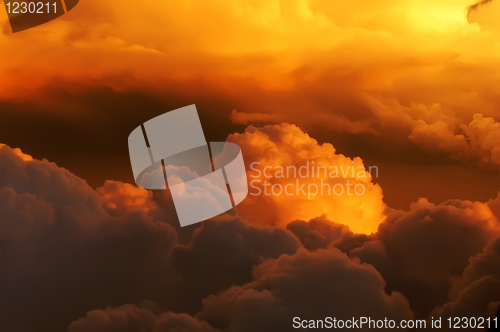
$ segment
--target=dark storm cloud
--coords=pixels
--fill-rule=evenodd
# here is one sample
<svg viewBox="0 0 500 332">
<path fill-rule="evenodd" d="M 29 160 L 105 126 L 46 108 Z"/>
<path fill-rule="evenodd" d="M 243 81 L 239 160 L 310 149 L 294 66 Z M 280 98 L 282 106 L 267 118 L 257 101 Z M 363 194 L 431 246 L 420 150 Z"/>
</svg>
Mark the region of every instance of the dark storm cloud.
<svg viewBox="0 0 500 332">
<path fill-rule="evenodd" d="M 496 279 L 500 280 L 500 237 L 489 243 L 485 250 L 477 255 L 469 259 L 469 264 L 465 270 L 464 270 L 462 278 L 457 281 L 451 294 L 456 294 L 459 289 L 467 286 L 474 282 L 479 280 L 485 276 L 490 276 Z"/>
<path fill-rule="evenodd" d="M 252 280 L 252 271 L 254 266 L 267 259 L 276 258 L 283 254 L 294 254 L 301 245 L 299 240 L 290 232 L 280 227 L 256 227 L 248 224 L 239 219 L 231 219 L 204 223 L 202 227 L 196 230 L 190 243 L 185 246 L 179 245 L 173 248 L 171 254 L 174 265 L 182 278 L 182 283 L 179 295 L 181 309 L 189 311 L 198 310 L 201 304 L 201 299 L 207 296 L 224 290 L 234 285 L 241 285 Z"/>
<path fill-rule="evenodd" d="M 48 161 L 37 161 L 17 150 L 0 146 L 0 267 L 2 271 L 0 289 L 0 322 L 6 331 L 45 332 L 64 331 L 68 325 L 70 332 L 164 332 L 179 329 L 204 332 L 225 331 L 289 331 L 293 316 L 315 319 L 334 314 L 338 317 L 364 316 L 397 319 L 424 316 L 432 311 L 441 314 L 491 313 L 498 309 L 500 271 L 499 252 L 499 223 L 495 216 L 498 199 L 483 203 L 455 200 L 437 206 L 422 200 L 414 204 L 409 212 L 392 211 L 377 233 L 370 236 L 356 234 L 322 217 L 309 221 L 295 221 L 286 227 L 259 227 L 230 214 L 215 218 L 187 231 L 184 244 L 179 244 L 176 231 L 169 224 L 175 224 L 174 208 L 165 193 L 155 193 L 127 184 L 111 181 L 95 191 L 78 177 Z"/>
<path fill-rule="evenodd" d="M 2 251 L 0 262 L 2 272 L 0 290 L 0 319 L 3 330 L 20 332 L 45 331 L 62 331 L 67 324 L 92 308 L 138 301 L 147 298 L 161 302 L 170 292 L 169 285 L 173 280 L 172 269 L 167 259 L 169 249 L 177 242 L 175 230 L 165 223 L 154 219 L 140 207 L 132 208 L 120 216 L 112 217 L 103 209 L 99 195 L 81 179 L 49 162 L 33 160 L 19 152 L 4 146 L 0 149 L 0 240 Z"/>
<path fill-rule="evenodd" d="M 395 319 L 409 318 L 413 317 L 407 300 L 397 292 L 385 293 L 385 283 L 380 275 L 372 266 L 360 264 L 351 260 L 337 249 L 332 248 L 328 250 L 320 249 L 312 253 L 300 248 L 296 255 L 284 255 L 275 260 L 270 260 L 259 265 L 254 272 L 254 281 L 242 286 L 235 286 L 222 293 L 210 296 L 204 300 L 203 310 L 196 316 L 208 321 L 211 325 L 226 331 L 270 331 L 289 331 L 294 316 L 300 316 L 311 319 L 318 319 L 333 315 L 345 319 L 354 316 L 369 316 L 373 318 L 393 317 Z"/>
<path fill-rule="evenodd" d="M 198 332 L 214 332 L 218 331 L 206 323 L 186 314 L 178 314 L 170 312 L 161 314 L 154 304 L 149 303 L 137 306 L 129 304 L 114 308 L 110 307 L 103 310 L 95 310 L 90 312 L 84 317 L 72 323 L 68 328 L 68 332 L 167 332 L 175 331 Z"/>
<path fill-rule="evenodd" d="M 186 314 L 179 314 L 168 312 L 160 316 L 156 326 L 155 327 L 152 332 L 163 332 L 178 331 L 201 332 L 215 332 L 219 331 L 212 327 L 207 323 L 203 321 L 193 317 Z"/>
<path fill-rule="evenodd" d="M 171 250 L 177 242 L 177 232 L 166 222 L 171 222 L 173 206 L 163 197 L 132 185 L 109 181 L 95 191 L 78 177 L 48 161 L 39 161 L 4 145 L 0 149 L 0 228 L 2 282 L 0 288 L 0 320 L 4 329 L 22 332 L 63 330 L 65 326 L 90 310 L 148 300 L 152 300 L 164 310 L 176 307 L 198 307 L 203 297 L 236 284 L 243 284 L 251 280 L 252 267 L 266 259 L 275 258 L 284 253 L 293 254 L 300 246 L 299 240 L 290 232 L 278 227 L 256 228 L 230 216 L 204 224 L 186 246 L 178 246 Z M 169 327 L 171 319 L 159 325 Z"/>
<path fill-rule="evenodd" d="M 426 315 L 437 305 L 448 299 L 448 293 L 452 286 L 452 279 L 458 277 L 467 265 L 469 257 L 480 253 L 488 242 L 498 236 L 500 229 L 500 224 L 486 204 L 475 202 L 454 200 L 437 206 L 423 199 L 413 205 L 409 212 L 396 211 L 389 215 L 388 220 L 380 225 L 378 232 L 375 236 L 376 240 L 366 243 L 361 247 L 350 251 L 351 256 L 360 258 L 362 262 L 370 263 L 378 269 L 388 284 L 388 289 L 399 291 L 408 298 L 414 310 L 421 315 Z"/>
<path fill-rule="evenodd" d="M 435 317 L 493 317 L 498 313 L 500 313 L 500 280 L 488 275 L 486 275 L 480 279 L 471 283 L 459 293 L 456 299 L 441 306 L 432 311 L 431 315 Z"/>
<path fill-rule="evenodd" d="M 494 316 L 500 312 L 500 237 L 488 243 L 484 251 L 473 257 L 469 258 L 469 264 L 460 278 L 456 279 L 450 293 L 451 300 L 433 311 L 433 315 L 454 316 L 468 316 L 487 317 Z"/>
<path fill-rule="evenodd" d="M 151 308 L 128 304 L 115 308 L 109 307 L 103 310 L 95 310 L 87 313 L 86 317 L 80 319 L 72 323 L 71 324 L 68 329 L 69 332 L 123 332 L 128 331 L 132 332 L 141 331 L 151 331 L 156 324 L 158 318 Z"/>
</svg>

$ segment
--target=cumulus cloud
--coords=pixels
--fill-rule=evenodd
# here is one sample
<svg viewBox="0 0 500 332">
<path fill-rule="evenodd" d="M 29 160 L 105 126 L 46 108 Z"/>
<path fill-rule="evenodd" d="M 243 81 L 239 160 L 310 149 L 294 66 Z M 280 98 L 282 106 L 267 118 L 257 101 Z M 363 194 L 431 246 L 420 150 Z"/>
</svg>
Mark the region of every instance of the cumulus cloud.
<svg viewBox="0 0 500 332">
<path fill-rule="evenodd" d="M 186 314 L 178 314 L 171 312 L 161 314 L 156 306 L 151 303 L 145 303 L 138 306 L 130 304 L 124 305 L 120 307 L 108 307 L 103 310 L 95 310 L 88 312 L 86 316 L 71 323 L 67 332 L 126 332 L 167 332 L 171 331 L 188 332 L 214 332 L 218 331 L 206 323 Z"/>
<path fill-rule="evenodd" d="M 116 308 L 109 307 L 104 310 L 95 310 L 88 313 L 85 318 L 82 318 L 70 324 L 68 331 L 71 332 L 84 332 L 93 331 L 97 332 L 104 331 L 138 331 L 142 332 L 151 331 L 159 318 L 148 308 L 143 308 L 133 305 L 124 305 L 124 306 Z"/>
<path fill-rule="evenodd" d="M 497 238 L 488 245 L 483 252 L 469 259 L 469 264 L 465 270 L 464 270 L 462 279 L 457 282 L 456 287 L 460 288 L 460 286 L 466 286 L 478 280 L 487 275 L 497 279 L 500 279 L 500 258 L 500 238 Z"/>
<path fill-rule="evenodd" d="M 116 217 L 125 215 L 133 211 L 139 210 L 149 212 L 159 209 L 158 204 L 153 199 L 153 193 L 145 189 L 130 184 L 113 181 L 106 181 L 102 187 L 97 188 L 96 192 L 98 193 L 102 203 L 102 205 L 108 214 Z"/>
<path fill-rule="evenodd" d="M 186 314 L 177 314 L 170 312 L 160 316 L 157 324 L 152 332 L 186 331 L 201 332 L 213 332 L 220 331 L 214 328 L 204 321 L 193 317 Z"/>
<path fill-rule="evenodd" d="M 382 200 L 382 191 L 379 185 L 373 183 L 369 169 L 359 157 L 352 159 L 337 153 L 333 145 L 328 143 L 320 144 L 295 125 L 286 124 L 264 126 L 260 128 L 249 127 L 243 134 L 231 134 L 227 140 L 238 144 L 243 152 L 249 180 L 249 195 L 245 201 L 237 207 L 243 218 L 263 224 L 272 224 L 285 225 L 296 219 L 308 220 L 324 215 L 330 220 L 348 226 L 353 232 L 369 234 L 376 231 L 378 226 L 384 219 L 385 205 Z M 376 168 L 373 176 L 378 176 Z M 310 171 L 301 172 L 300 168 Z"/>
<path fill-rule="evenodd" d="M 475 114 L 471 122 L 454 128 L 449 124 L 443 121 L 439 121 L 428 124 L 422 120 L 413 129 L 410 139 L 427 150 L 437 152 L 443 152 L 455 159 L 476 163 L 482 166 L 498 168 L 500 165 L 500 123 L 489 117 L 485 118 L 482 114 Z"/>
<path fill-rule="evenodd" d="M 238 219 L 231 219 L 227 220 L 215 220 L 209 223 L 205 223 L 196 231 L 188 245 L 179 245 L 173 248 L 171 253 L 173 262 L 182 279 L 179 291 L 179 298 L 176 308 L 195 313 L 201 305 L 201 299 L 207 296 L 224 290 L 234 285 L 240 285 L 251 281 L 253 267 L 267 259 L 276 258 L 283 254 L 294 254 L 301 245 L 298 239 L 290 232 L 280 227 L 258 227 L 250 225 Z"/>
<path fill-rule="evenodd" d="M 311 251 L 319 249 L 324 249 L 332 242 L 341 238 L 346 233 L 350 232 L 348 227 L 334 223 L 328 220 L 323 215 L 322 217 L 313 219 L 308 222 L 300 220 L 293 221 L 286 226 L 292 233 L 298 237 L 305 248 Z"/>
<path fill-rule="evenodd" d="M 286 228 L 299 238 L 304 247 L 311 251 L 319 249 L 325 249 L 330 246 L 338 248 L 343 252 L 348 252 L 353 249 L 361 246 L 366 242 L 370 240 L 373 236 L 369 236 L 362 234 L 355 234 L 346 225 L 337 224 L 329 220 L 324 216 L 313 219 L 307 222 L 306 221 L 298 220 L 292 222 L 287 225 Z"/>
<path fill-rule="evenodd" d="M 252 267 L 267 259 L 295 253 L 302 244 L 290 231 L 276 227 L 255 227 L 228 215 L 204 224 L 185 245 L 177 245 L 177 233 L 166 221 L 175 210 L 163 193 L 153 193 L 129 184 L 109 181 L 95 191 L 78 177 L 48 161 L 38 161 L 16 149 L 1 145 L 0 150 L 0 207 L 2 211 L 0 229 L 2 281 L 0 302 L 2 327 L 15 331 L 42 331 L 63 330 L 66 325 L 92 309 L 137 302 L 145 299 L 153 301 L 164 309 L 173 308 L 194 312 L 200 307 L 202 297 L 251 280 Z M 70 328 L 79 331 L 91 328 L 120 330 L 153 324 L 158 331 L 199 326 L 200 331 L 213 331 L 208 326 L 184 315 L 168 314 L 155 319 L 147 310 L 128 305 L 121 308 L 111 307 L 103 311 L 90 311 L 88 316 L 73 323 Z"/>
<path fill-rule="evenodd" d="M 294 316 L 300 316 L 310 319 L 318 319 L 333 315 L 340 319 L 352 318 L 353 313 L 360 316 L 369 316 L 375 318 L 393 317 L 396 319 L 413 318 L 408 301 L 398 292 L 386 293 L 384 280 L 372 266 L 364 265 L 354 262 L 336 248 L 327 250 L 321 249 L 311 253 L 302 248 L 296 255 L 284 255 L 277 259 L 264 262 L 254 270 L 254 281 L 242 286 L 235 286 L 220 294 L 209 296 L 204 302 L 203 309 L 197 316 L 206 320 L 215 327 L 230 331 L 266 331 L 289 330 Z"/>
<path fill-rule="evenodd" d="M 478 202 L 452 200 L 437 206 L 422 198 L 417 203 L 413 204 L 409 212 L 395 211 L 389 215 L 387 221 L 382 224 L 373 241 L 366 242 L 363 246 L 352 250 L 350 255 L 376 267 L 388 284 L 388 289 L 399 291 L 408 298 L 414 310 L 419 314 L 425 316 L 437 305 L 446 301 L 454 279 L 458 278 L 468 263 L 469 257 L 479 254 L 489 241 L 496 238 L 500 233 L 500 223 L 486 204 Z"/>
<path fill-rule="evenodd" d="M 456 279 L 450 292 L 450 301 L 439 307 L 434 310 L 433 314 L 453 317 L 454 316 L 470 316 L 489 317 L 494 316 L 500 313 L 500 237 L 491 241 L 481 253 L 469 258 L 469 263 L 460 277 Z"/>
<path fill-rule="evenodd" d="M 432 311 L 431 315 L 435 317 L 484 317 L 482 318 L 494 317 L 500 313 L 500 280 L 487 275 L 473 282 L 460 292 L 455 300 L 438 307 Z"/>
<path fill-rule="evenodd" d="M 78 317 L 91 308 L 145 299 L 160 300 L 171 292 L 168 285 L 174 280 L 171 266 L 166 258 L 171 247 L 177 243 L 177 236 L 174 228 L 147 215 L 148 196 L 143 197 L 145 210 L 138 206 L 130 206 L 118 215 L 115 207 L 108 206 L 116 216 L 107 213 L 100 196 L 81 179 L 50 162 L 35 160 L 4 145 L 0 149 L 0 204 L 2 213 L 0 217 L 0 230 L 2 282 L 0 302 L 3 328 L 12 331 L 61 330 L 73 319 Z M 128 195 L 138 197 L 145 194 L 125 185 Z"/>
</svg>

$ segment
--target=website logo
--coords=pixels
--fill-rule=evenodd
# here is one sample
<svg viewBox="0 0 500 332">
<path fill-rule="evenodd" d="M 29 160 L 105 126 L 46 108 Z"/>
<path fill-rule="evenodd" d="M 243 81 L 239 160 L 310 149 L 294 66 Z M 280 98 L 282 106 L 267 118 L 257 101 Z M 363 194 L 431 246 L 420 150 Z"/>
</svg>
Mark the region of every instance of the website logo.
<svg viewBox="0 0 500 332">
<path fill-rule="evenodd" d="M 4 3 L 13 33 L 21 31 L 46 23 L 63 15 L 72 9 L 78 4 L 79 0 L 72 0 L 26 1 L 18 1 L 4 0 Z"/>
<path fill-rule="evenodd" d="M 133 130 L 128 139 L 130 158 L 135 181 L 137 185 L 146 189 L 164 189 L 168 187 L 171 192 L 174 203 L 181 226 L 187 226 L 210 218 L 228 211 L 243 201 L 248 193 L 248 186 L 245 167 L 240 147 L 234 143 L 222 142 L 206 142 L 200 120 L 195 105 L 191 105 L 165 113 L 150 120 Z"/>
</svg>

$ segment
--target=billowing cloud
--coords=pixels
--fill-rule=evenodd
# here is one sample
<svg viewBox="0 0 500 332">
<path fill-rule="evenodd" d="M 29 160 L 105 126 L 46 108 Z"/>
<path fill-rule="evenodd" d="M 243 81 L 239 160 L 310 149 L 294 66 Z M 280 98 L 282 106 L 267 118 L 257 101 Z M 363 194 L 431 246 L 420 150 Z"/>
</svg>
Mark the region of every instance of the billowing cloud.
<svg viewBox="0 0 500 332">
<path fill-rule="evenodd" d="M 203 332 L 215 332 L 220 331 L 215 329 L 207 323 L 203 321 L 193 317 L 186 314 L 177 314 L 170 312 L 161 315 L 156 326 L 155 327 L 152 332 L 184 331 Z"/>
<path fill-rule="evenodd" d="M 112 181 L 107 181 L 104 185 L 96 190 L 101 199 L 103 207 L 106 211 L 108 213 L 113 216 L 121 216 L 136 210 L 140 210 L 148 212 L 159 209 L 157 204 L 153 199 L 153 193 L 149 191 L 131 184 L 123 183 Z"/>
<path fill-rule="evenodd" d="M 484 251 L 473 257 L 469 258 L 469 264 L 465 269 L 461 277 L 456 279 L 450 292 L 451 300 L 442 306 L 435 309 L 433 314 L 453 317 L 454 316 L 468 316 L 489 317 L 494 316 L 500 313 L 500 237 L 489 242 Z"/>
<path fill-rule="evenodd" d="M 168 284 L 174 281 L 171 265 L 166 258 L 171 247 L 177 243 L 177 234 L 171 226 L 148 215 L 149 197 L 140 190 L 123 185 L 127 193 L 122 200 L 141 196 L 144 207 L 131 205 L 118 215 L 115 207 L 105 204 L 113 213 L 106 212 L 102 198 L 81 179 L 50 162 L 35 160 L 17 150 L 13 150 L 4 145 L 0 147 L 0 240 L 1 248 L 0 263 L 2 276 L 0 304 L 3 328 L 10 331 L 63 330 L 70 321 L 80 316 L 91 308 L 138 301 L 143 299 L 160 300 L 172 292 Z"/>
<path fill-rule="evenodd" d="M 473 282 L 460 292 L 455 299 L 433 310 L 431 315 L 435 317 L 481 317 L 483 318 L 494 317 L 500 313 L 500 280 L 488 275 L 487 275 Z M 482 324 L 487 328 L 488 324 Z M 455 324 L 456 320 L 452 322 Z"/>
<path fill-rule="evenodd" d="M 81 318 L 71 323 L 67 332 L 109 332 L 113 331 L 120 332 L 126 331 L 155 332 L 182 331 L 197 332 L 214 332 L 218 331 L 206 323 L 186 314 L 177 314 L 170 312 L 161 314 L 160 309 L 152 303 L 143 302 L 140 306 L 129 304 L 118 307 L 109 307 L 103 310 L 94 310 L 87 313 L 86 317 Z"/>
<path fill-rule="evenodd" d="M 243 286 L 235 286 L 220 294 L 209 296 L 204 302 L 203 309 L 197 316 L 208 321 L 215 327 L 230 331 L 284 331 L 290 329 L 293 317 L 301 317 L 311 319 L 318 319 L 334 315 L 338 319 L 352 318 L 354 312 L 356 316 L 369 316 L 375 319 L 390 317 L 396 319 L 413 318 L 408 301 L 398 292 L 386 293 L 384 280 L 372 266 L 359 264 L 351 260 L 337 249 L 332 248 L 328 250 L 321 249 L 311 253 L 302 248 L 296 255 L 284 255 L 277 259 L 264 262 L 254 270 L 254 281 Z"/>
<path fill-rule="evenodd" d="M 353 249 L 361 246 L 366 242 L 370 240 L 374 236 L 369 236 L 362 234 L 355 234 L 346 226 L 335 223 L 329 220 L 324 216 L 313 219 L 309 221 L 296 220 L 288 224 L 287 227 L 293 234 L 299 238 L 304 247 L 311 251 L 319 249 L 325 249 L 330 246 L 338 248 L 343 252 L 348 252 Z"/>
<path fill-rule="evenodd" d="M 140 307 L 128 304 L 117 308 L 108 307 L 104 310 L 95 310 L 87 313 L 86 317 L 72 322 L 68 329 L 69 332 L 84 332 L 93 331 L 97 332 L 112 331 L 151 331 L 156 324 L 158 318 L 150 308 L 146 307 Z"/>
<path fill-rule="evenodd" d="M 408 298 L 414 310 L 421 315 L 426 315 L 437 305 L 446 301 L 454 279 L 458 278 L 467 265 L 469 257 L 479 254 L 489 241 L 496 238 L 500 233 L 500 223 L 486 204 L 478 202 L 452 200 L 437 206 L 423 199 L 412 205 L 410 212 L 396 211 L 389 215 L 387 221 L 380 226 L 375 240 L 365 243 L 362 247 L 353 249 L 350 254 L 376 267 L 388 283 L 388 289 L 399 291 Z"/>
<path fill-rule="evenodd" d="M 236 143 L 241 147 L 244 155 L 249 183 L 249 196 L 237 209 L 245 219 L 264 224 L 274 224 L 284 225 L 296 219 L 308 220 L 324 215 L 330 220 L 348 226 L 353 232 L 369 234 L 376 231 L 378 226 L 384 219 L 385 205 L 382 200 L 382 189 L 372 182 L 373 176 L 378 176 L 378 168 L 373 168 L 370 174 L 368 165 L 364 165 L 360 157 L 352 159 L 338 153 L 330 143 L 320 144 L 295 125 L 282 124 L 264 126 L 260 128 L 250 127 L 243 133 L 230 135 L 228 141 Z"/>
<path fill-rule="evenodd" d="M 499 169 L 500 165 L 500 123 L 491 118 L 486 118 L 479 114 L 475 114 L 472 121 L 466 125 L 462 125 L 455 128 L 449 124 L 443 121 L 439 121 L 428 124 L 422 120 L 413 129 L 412 134 L 408 137 L 417 144 L 428 150 L 435 152 L 443 152 L 455 159 L 472 162 L 486 167 Z"/>
<path fill-rule="evenodd" d="M 334 223 L 328 220 L 324 216 L 322 217 L 313 219 L 308 222 L 299 220 L 294 221 L 288 224 L 287 227 L 291 232 L 299 238 L 304 247 L 311 251 L 319 249 L 324 249 L 331 243 L 341 238 L 346 233 L 350 232 L 348 227 Z"/>
<path fill-rule="evenodd" d="M 180 245 L 173 248 L 171 252 L 173 263 L 180 275 L 181 281 L 179 292 L 179 298 L 176 308 L 192 312 L 198 310 L 201 304 L 201 299 L 207 296 L 224 290 L 234 285 L 240 285 L 251 281 L 253 267 L 267 259 L 276 258 L 283 254 L 294 254 L 301 245 L 298 239 L 290 232 L 280 227 L 258 227 L 250 225 L 238 219 L 231 219 L 227 220 L 215 220 L 209 223 L 204 223 L 202 227 L 195 231 L 190 243 L 184 246 Z"/>
</svg>

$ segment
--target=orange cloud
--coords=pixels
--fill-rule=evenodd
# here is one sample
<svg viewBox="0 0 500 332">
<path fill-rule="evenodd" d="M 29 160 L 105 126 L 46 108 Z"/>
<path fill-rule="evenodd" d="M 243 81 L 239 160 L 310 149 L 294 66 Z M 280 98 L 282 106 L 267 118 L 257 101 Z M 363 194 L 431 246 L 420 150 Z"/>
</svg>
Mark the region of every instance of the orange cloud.
<svg viewBox="0 0 500 332">
<path fill-rule="evenodd" d="M 442 121 L 437 121 L 429 124 L 422 120 L 414 128 L 409 138 L 413 141 L 427 150 L 437 152 L 444 152 L 456 159 L 475 162 L 482 166 L 499 169 L 500 165 L 500 123 L 491 118 L 486 118 L 481 114 L 475 114 L 472 121 L 465 125 L 454 127 Z"/>
<path fill-rule="evenodd" d="M 293 122 L 305 129 L 320 128 L 336 133 L 380 135 L 404 140 L 431 119 L 441 119 L 448 126 L 466 125 L 479 108 L 484 116 L 498 119 L 497 94 L 500 75 L 491 69 L 499 66 L 499 26 L 496 20 L 500 7 L 495 1 L 469 10 L 474 1 L 462 0 L 379 2 L 333 3 L 327 0 L 221 1 L 209 4 L 196 0 L 169 3 L 149 0 L 140 4 L 87 0 L 59 19 L 25 32 L 11 34 L 6 26 L 8 17 L 0 10 L 0 21 L 5 26 L 0 36 L 0 47 L 5 51 L 0 57 L 0 101 L 27 101 L 48 106 L 46 110 L 68 114 L 68 108 L 89 112 L 67 102 L 52 89 L 61 89 L 72 95 L 94 87 L 107 87 L 117 91 L 143 90 L 160 97 L 167 93 L 190 99 L 201 96 L 224 100 L 231 108 L 212 111 L 241 124 Z"/>
<path fill-rule="evenodd" d="M 314 139 L 294 125 L 282 124 L 258 128 L 250 127 L 242 134 L 229 135 L 228 141 L 236 143 L 242 148 L 249 178 L 249 197 L 237 208 L 244 218 L 259 223 L 284 225 L 296 219 L 309 220 L 322 215 L 337 223 L 349 226 L 352 231 L 369 234 L 376 231 L 378 226 L 384 219 L 385 205 L 382 200 L 382 189 L 372 182 L 372 176 L 359 157 L 352 159 L 336 153 L 335 147 L 327 143 L 321 145 Z M 378 176 L 378 169 L 375 170 L 374 176 Z"/>
</svg>

